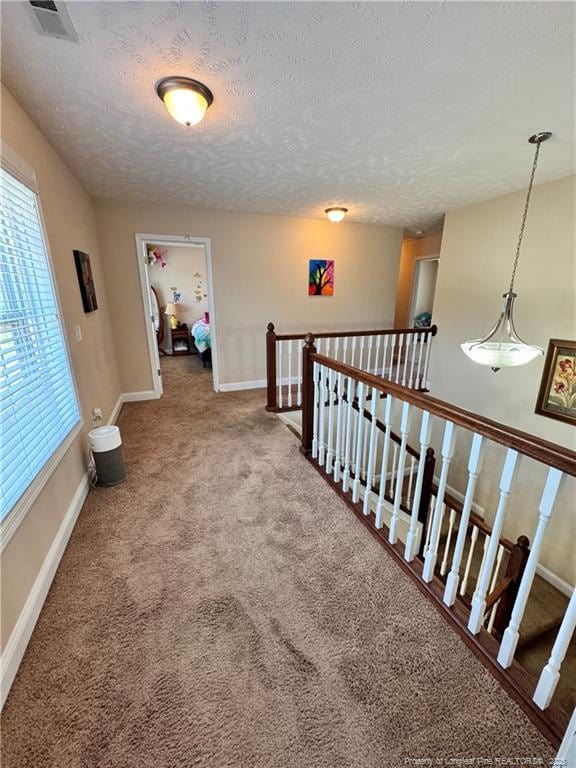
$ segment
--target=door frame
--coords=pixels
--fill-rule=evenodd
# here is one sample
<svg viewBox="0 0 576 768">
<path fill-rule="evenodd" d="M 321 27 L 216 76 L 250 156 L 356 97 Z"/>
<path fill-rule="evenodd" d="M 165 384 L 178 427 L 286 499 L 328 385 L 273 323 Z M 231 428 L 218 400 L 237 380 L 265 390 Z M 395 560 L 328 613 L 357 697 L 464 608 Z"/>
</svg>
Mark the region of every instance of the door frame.
<svg viewBox="0 0 576 768">
<path fill-rule="evenodd" d="M 414 257 L 414 263 L 412 279 L 410 306 L 410 313 L 408 323 L 409 327 L 411 327 L 414 321 L 414 315 L 417 293 L 419 275 L 421 262 L 435 261 L 439 266 L 440 257 L 440 253 L 436 254 L 430 254 Z"/>
<path fill-rule="evenodd" d="M 177 245 L 199 245 L 204 247 L 206 266 L 206 272 L 212 355 L 212 367 L 213 387 L 214 391 L 219 392 L 219 376 L 218 353 L 214 292 L 213 267 L 210 238 L 198 237 L 189 234 L 175 235 L 135 233 L 136 251 L 140 281 L 142 305 L 144 315 L 149 354 L 150 366 L 155 397 L 160 398 L 163 392 L 162 380 L 159 365 L 159 356 L 157 344 L 150 319 L 149 305 L 150 285 L 149 276 L 146 261 L 146 244 L 150 242 L 164 246 Z"/>
</svg>

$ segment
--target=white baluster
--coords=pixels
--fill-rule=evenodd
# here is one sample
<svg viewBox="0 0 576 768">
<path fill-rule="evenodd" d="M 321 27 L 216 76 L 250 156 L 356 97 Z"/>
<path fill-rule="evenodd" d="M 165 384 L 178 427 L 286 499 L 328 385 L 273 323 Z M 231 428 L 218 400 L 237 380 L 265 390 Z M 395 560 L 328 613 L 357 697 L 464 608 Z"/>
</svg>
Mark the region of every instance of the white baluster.
<svg viewBox="0 0 576 768">
<path fill-rule="evenodd" d="M 389 365 L 389 373 L 388 378 L 393 382 L 394 376 L 395 349 L 397 337 L 394 334 L 391 339 L 391 343 L 390 348 L 391 346 Z"/>
<path fill-rule="evenodd" d="M 504 631 L 500 648 L 497 659 L 500 665 L 506 668 L 510 666 L 514 657 L 519 637 L 519 629 L 523 616 L 536 571 L 542 546 L 544 535 L 552 514 L 563 472 L 554 468 L 550 468 L 542 494 L 539 507 L 539 520 L 530 552 L 519 587 L 508 627 Z"/>
<path fill-rule="evenodd" d="M 342 351 L 342 362 L 346 364 L 347 364 L 348 341 L 348 340 L 347 336 L 343 338 Z"/>
<path fill-rule="evenodd" d="M 403 338 L 404 334 L 399 334 L 398 337 L 397 349 L 396 362 L 396 368 L 395 383 L 399 383 L 400 379 L 400 373 L 402 361 L 402 352 Z"/>
<path fill-rule="evenodd" d="M 370 512 L 370 502 L 372 494 L 371 484 L 374 471 L 375 462 L 376 426 L 376 409 L 378 401 L 378 391 L 373 387 L 370 393 L 372 397 L 370 411 L 371 419 L 368 462 L 367 476 L 363 504 L 363 514 L 367 516 Z"/>
<path fill-rule="evenodd" d="M 335 482 L 339 482 L 341 477 L 342 455 L 342 437 L 343 425 L 342 425 L 344 409 L 342 399 L 343 391 L 343 374 L 338 372 L 336 383 L 336 438 L 334 462 L 334 478 Z"/>
<path fill-rule="evenodd" d="M 356 447 L 355 476 L 352 491 L 352 501 L 356 503 L 359 499 L 360 489 L 360 475 L 362 456 L 362 442 L 364 419 L 363 415 L 364 407 L 364 398 L 365 386 L 361 381 L 358 386 L 358 425 L 356 439 Z"/>
<path fill-rule="evenodd" d="M 504 552 L 504 547 L 500 544 L 497 555 L 496 563 L 490 587 L 490 593 L 492 593 L 497 584 L 503 556 Z M 491 634 L 493 627 L 499 600 L 492 606 L 490 613 L 487 631 Z"/>
<path fill-rule="evenodd" d="M 385 406 L 384 423 L 385 427 L 380 478 L 379 493 L 375 516 L 375 525 L 378 529 L 382 528 L 383 522 L 382 520 L 387 476 L 387 469 L 389 453 L 393 397 L 388 394 L 385 400 Z"/>
<path fill-rule="evenodd" d="M 293 347 L 292 340 L 289 340 L 288 343 L 288 407 L 292 407 L 292 345 Z"/>
<path fill-rule="evenodd" d="M 423 372 L 423 380 L 421 386 L 424 390 L 429 388 L 428 373 L 430 350 L 432 336 L 429 332 L 426 336 L 426 345 L 425 358 Z"/>
<path fill-rule="evenodd" d="M 375 351 L 374 362 L 372 371 L 374 375 L 378 375 L 378 365 L 381 342 L 382 337 L 380 334 L 375 337 Z"/>
<path fill-rule="evenodd" d="M 418 389 L 422 388 L 422 355 L 424 344 L 425 334 L 420 333 L 418 339 L 419 337 L 419 344 L 417 369 L 416 374 L 414 386 L 417 390 Z"/>
<path fill-rule="evenodd" d="M 332 355 L 335 360 L 339 360 L 339 337 L 335 337 L 333 341 L 333 355 Z"/>
<path fill-rule="evenodd" d="M 438 485 L 438 489 L 432 523 L 430 539 L 426 552 L 424 565 L 422 575 L 423 580 L 427 582 L 431 581 L 433 577 L 436 564 L 438 547 L 440 535 L 440 530 L 443 513 L 443 501 L 447 483 L 449 467 L 454 454 L 455 442 L 455 436 L 454 424 L 447 420 L 445 427 L 442 451 L 442 466 Z"/>
<path fill-rule="evenodd" d="M 283 392 L 282 373 L 282 369 L 283 347 L 284 343 L 281 339 L 278 343 L 278 377 L 279 395 L 278 400 L 279 408 L 283 408 Z"/>
<path fill-rule="evenodd" d="M 324 340 L 322 337 L 318 337 L 316 340 L 317 353 L 322 355 L 324 354 L 323 350 L 323 346 Z"/>
<path fill-rule="evenodd" d="M 518 455 L 516 451 L 508 449 L 500 481 L 500 498 L 493 525 L 485 560 L 479 576 L 477 587 L 473 598 L 468 627 L 473 634 L 477 634 L 482 626 L 484 614 L 486 610 L 486 597 L 491 573 L 493 568 L 502 529 Z"/>
<path fill-rule="evenodd" d="M 352 339 L 351 348 L 351 356 L 350 365 L 353 367 L 358 367 L 356 364 L 356 355 L 357 341 L 357 337 L 353 335 Z"/>
<path fill-rule="evenodd" d="M 350 480 L 350 458 L 352 439 L 352 423 L 353 415 L 354 383 L 352 378 L 348 376 L 347 393 L 346 422 L 345 444 L 344 465 L 343 479 L 342 482 L 343 491 L 348 491 Z"/>
<path fill-rule="evenodd" d="M 388 346 L 388 338 L 387 334 L 384 338 L 383 348 L 382 367 L 380 375 L 384 378 L 388 378 L 386 366 Z"/>
<path fill-rule="evenodd" d="M 329 369 L 328 376 L 328 429 L 327 444 L 326 461 L 325 466 L 327 474 L 331 474 L 332 470 L 334 455 L 333 445 L 334 435 L 334 389 L 335 373 L 333 369 Z"/>
<path fill-rule="evenodd" d="M 427 521 L 425 542 L 424 551 L 426 550 L 429 544 L 430 540 L 431 531 L 433 514 L 435 507 L 435 498 L 432 494 L 428 506 L 428 510 Z"/>
<path fill-rule="evenodd" d="M 443 557 L 440 568 L 440 573 L 443 577 L 445 575 L 448 567 L 448 561 L 449 551 L 456 514 L 455 510 L 452 508 L 450 508 L 449 525 L 446 539 L 444 549 Z"/>
<path fill-rule="evenodd" d="M 467 536 L 470 514 L 477 480 L 482 468 L 484 452 L 483 437 L 475 433 L 472 441 L 468 463 L 468 477 L 467 486 L 452 562 L 451 569 L 447 579 L 443 600 L 447 606 L 453 605 L 456 599 L 459 579 L 459 572 Z"/>
<path fill-rule="evenodd" d="M 395 544 L 398 537 L 397 529 L 404 482 L 404 477 L 407 441 L 410 429 L 410 404 L 404 401 L 402 409 L 401 424 L 400 430 L 401 432 L 401 439 L 398 460 L 397 477 L 394 498 L 393 510 L 390 522 L 389 535 L 389 543 Z"/>
<path fill-rule="evenodd" d="M 407 376 L 407 370 L 409 365 L 410 353 L 411 334 L 404 334 L 405 341 L 404 352 L 404 361 L 402 379 L 402 386 L 407 386 L 408 379 Z"/>
<path fill-rule="evenodd" d="M 393 457 L 389 485 L 389 493 L 390 497 L 394 498 L 394 493 L 396 477 L 397 458 L 398 450 L 397 442 L 393 442 Z"/>
<path fill-rule="evenodd" d="M 533 698 L 538 707 L 543 710 L 547 708 L 551 701 L 560 677 L 560 669 L 576 627 L 576 590 L 574 590 L 553 646 L 550 657 L 540 676 Z"/>
<path fill-rule="evenodd" d="M 359 343 L 359 361 L 357 366 L 360 370 L 364 370 L 364 358 L 365 340 L 365 336 L 361 336 Z"/>
<path fill-rule="evenodd" d="M 427 452 L 431 439 L 431 421 L 429 412 L 423 410 L 422 415 L 420 434 L 420 452 L 414 496 L 412 503 L 410 525 L 405 547 L 405 558 L 409 563 L 414 559 L 417 549 L 418 516 L 421 498 L 426 459 Z M 424 530 L 422 530 L 420 536 L 424 536 Z"/>
<path fill-rule="evenodd" d="M 415 460 L 414 456 L 411 456 L 410 461 L 410 467 L 408 479 L 408 485 L 406 497 L 406 507 L 411 509 L 412 493 L 414 473 L 415 464 Z"/>
<path fill-rule="evenodd" d="M 301 407 L 302 405 L 302 360 L 303 356 L 302 352 L 303 348 L 299 342 L 297 342 L 298 373 L 297 374 L 297 405 Z"/>
<path fill-rule="evenodd" d="M 315 460 L 318 456 L 318 430 L 319 412 L 321 396 L 320 387 L 320 367 L 318 363 L 314 361 L 313 368 L 314 394 L 313 423 L 312 456 Z"/>
<path fill-rule="evenodd" d="M 367 357 L 365 365 L 365 369 L 368 373 L 371 371 L 372 357 L 372 353 L 374 341 L 374 337 L 370 334 L 367 341 Z"/>
<path fill-rule="evenodd" d="M 413 389 L 414 385 L 414 375 L 415 359 L 417 350 L 419 334 L 411 334 L 412 343 L 411 350 L 411 357 L 410 372 L 408 382 L 408 386 Z"/>
<path fill-rule="evenodd" d="M 331 338 L 329 337 L 325 338 L 326 346 L 325 356 L 330 357 L 331 342 Z"/>
<path fill-rule="evenodd" d="M 474 525 L 473 524 L 471 534 L 471 541 L 462 581 L 460 587 L 460 595 L 464 596 L 466 593 L 475 548 L 479 532 L 478 526 Z"/>
<path fill-rule="evenodd" d="M 326 368 L 322 365 L 320 368 L 320 394 L 319 427 L 319 442 L 318 455 L 319 463 L 322 467 L 325 463 L 325 421 L 326 399 Z"/>
</svg>

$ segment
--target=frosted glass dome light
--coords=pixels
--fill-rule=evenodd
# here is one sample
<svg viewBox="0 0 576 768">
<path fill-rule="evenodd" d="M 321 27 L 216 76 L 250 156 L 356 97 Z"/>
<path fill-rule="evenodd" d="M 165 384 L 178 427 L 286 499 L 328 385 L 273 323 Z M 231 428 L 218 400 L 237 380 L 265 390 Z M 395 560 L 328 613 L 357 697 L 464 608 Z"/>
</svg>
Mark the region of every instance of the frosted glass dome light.
<svg viewBox="0 0 576 768">
<path fill-rule="evenodd" d="M 342 221 L 349 209 L 342 207 L 332 207 L 326 209 L 325 212 L 331 222 L 337 223 Z"/>
<path fill-rule="evenodd" d="M 188 127 L 198 124 L 203 119 L 208 108 L 213 102 L 213 94 L 206 86 L 198 81 L 189 78 L 172 76 L 164 78 L 156 84 L 156 92 L 170 114 L 176 121 Z"/>
</svg>

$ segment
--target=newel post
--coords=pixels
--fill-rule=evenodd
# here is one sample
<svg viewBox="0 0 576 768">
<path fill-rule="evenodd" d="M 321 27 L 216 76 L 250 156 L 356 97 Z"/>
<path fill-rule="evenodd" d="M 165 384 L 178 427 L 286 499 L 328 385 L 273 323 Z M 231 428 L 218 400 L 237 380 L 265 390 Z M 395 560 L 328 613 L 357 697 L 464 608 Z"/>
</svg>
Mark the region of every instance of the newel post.
<svg viewBox="0 0 576 768">
<path fill-rule="evenodd" d="M 422 526 L 418 557 L 423 560 L 425 544 L 428 518 L 431 513 L 430 508 L 432 493 L 432 486 L 434 481 L 435 459 L 434 448 L 428 447 L 425 458 L 422 484 L 422 488 L 418 513 L 418 519 Z"/>
<path fill-rule="evenodd" d="M 506 570 L 505 577 L 510 579 L 509 585 L 498 603 L 493 628 L 493 633 L 499 638 L 501 637 L 509 623 L 514 605 L 530 552 L 530 540 L 525 536 L 521 534 L 518 538 L 510 553 Z"/>
<path fill-rule="evenodd" d="M 274 324 L 270 322 L 267 327 L 266 340 L 266 359 L 267 381 L 267 401 L 266 410 L 271 411 L 275 411 L 277 407 L 276 365 L 276 336 Z"/>
<path fill-rule="evenodd" d="M 310 356 L 316 353 L 316 349 L 313 336 L 310 332 L 305 338 L 305 345 L 303 349 L 302 370 L 302 452 L 309 456 L 312 450 L 313 432 L 314 392 L 313 369 L 313 361 Z"/>
</svg>

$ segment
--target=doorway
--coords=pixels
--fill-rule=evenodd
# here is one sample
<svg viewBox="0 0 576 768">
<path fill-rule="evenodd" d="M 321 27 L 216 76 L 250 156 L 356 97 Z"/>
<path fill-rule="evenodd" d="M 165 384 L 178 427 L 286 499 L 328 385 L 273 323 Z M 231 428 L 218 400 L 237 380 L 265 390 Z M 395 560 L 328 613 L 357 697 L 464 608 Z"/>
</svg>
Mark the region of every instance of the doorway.
<svg viewBox="0 0 576 768">
<path fill-rule="evenodd" d="M 146 329 L 151 375 L 155 397 L 161 397 L 163 390 L 160 356 L 186 353 L 185 344 L 189 343 L 191 349 L 197 346 L 205 351 L 200 356 L 204 363 L 211 357 L 213 391 L 219 391 L 218 349 L 214 300 L 213 271 L 210 239 L 184 235 L 162 235 L 137 233 L 135 237 L 141 288 L 143 315 Z M 172 262 L 180 264 L 180 271 L 186 260 L 185 254 L 190 256 L 190 279 L 186 281 L 186 287 L 177 284 L 182 279 L 176 270 L 171 278 L 161 272 L 169 267 L 169 254 L 172 254 Z M 196 344 L 191 333 L 201 329 L 194 328 L 197 317 L 202 320 L 202 341 Z M 204 270 L 199 268 L 200 263 L 204 263 Z M 209 353 L 205 352 L 207 343 L 209 347 Z"/>
<path fill-rule="evenodd" d="M 439 256 L 428 256 L 416 259 L 414 265 L 414 273 L 411 305 L 409 325 L 418 326 L 424 321 L 430 326 L 432 323 L 432 317 L 437 276 L 439 264 Z M 429 319 L 425 316 L 429 315 Z"/>
</svg>

